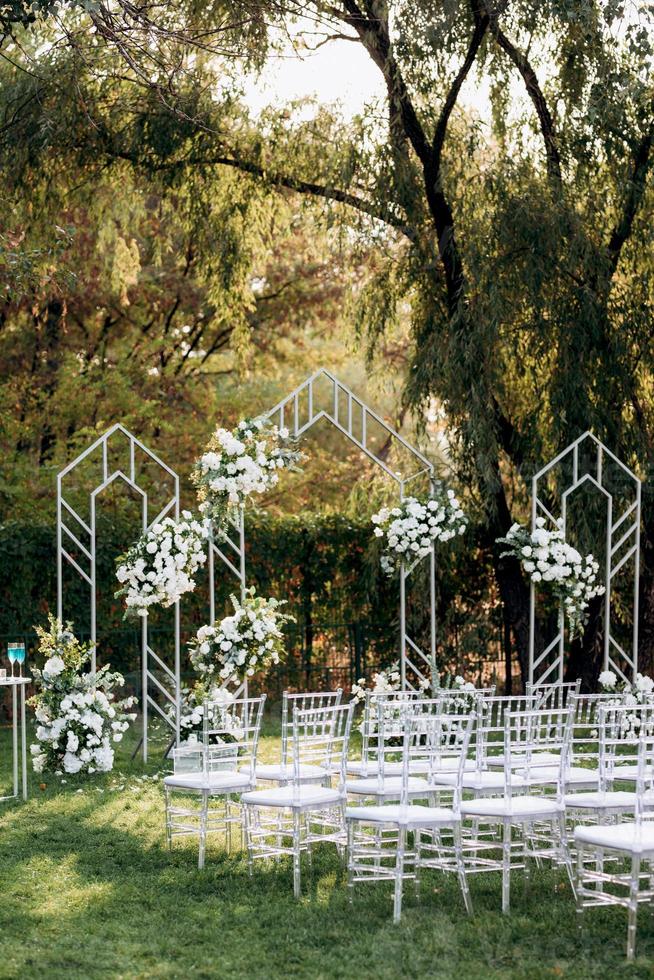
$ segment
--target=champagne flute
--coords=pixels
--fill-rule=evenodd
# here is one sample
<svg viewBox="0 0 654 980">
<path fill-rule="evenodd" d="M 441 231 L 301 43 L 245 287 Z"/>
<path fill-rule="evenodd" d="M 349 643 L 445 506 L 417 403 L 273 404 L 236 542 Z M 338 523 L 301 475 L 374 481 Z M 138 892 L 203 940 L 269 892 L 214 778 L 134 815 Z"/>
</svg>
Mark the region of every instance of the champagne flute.
<svg viewBox="0 0 654 980">
<path fill-rule="evenodd" d="M 11 676 L 13 680 L 14 674 L 14 664 L 17 658 L 16 655 L 17 649 L 16 644 L 10 643 L 8 646 L 7 653 L 9 661 L 11 665 Z"/>
<path fill-rule="evenodd" d="M 26 648 L 24 642 L 19 642 L 14 644 L 15 658 L 19 665 L 19 677 L 22 678 L 22 667 L 25 662 L 26 656 Z"/>
</svg>

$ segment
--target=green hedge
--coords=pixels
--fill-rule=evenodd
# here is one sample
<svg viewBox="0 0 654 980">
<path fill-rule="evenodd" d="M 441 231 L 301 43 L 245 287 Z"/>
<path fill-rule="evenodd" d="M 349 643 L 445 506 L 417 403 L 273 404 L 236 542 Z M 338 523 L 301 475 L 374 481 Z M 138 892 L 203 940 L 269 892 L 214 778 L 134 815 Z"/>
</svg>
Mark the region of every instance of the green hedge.
<svg viewBox="0 0 654 980">
<path fill-rule="evenodd" d="M 297 623 L 289 629 L 290 673 L 307 675 L 319 668 L 336 670 L 335 679 L 345 681 L 342 671 L 347 660 L 350 674 L 392 661 L 397 655 L 398 617 L 398 586 L 379 573 L 378 556 L 368 521 L 357 521 L 341 515 L 302 515 L 280 518 L 254 512 L 247 516 L 246 537 L 247 577 L 260 593 L 287 599 Z M 437 591 L 440 651 L 442 660 L 485 659 L 498 636 L 497 606 L 492 594 L 492 577 L 474 544 L 474 532 L 470 532 L 454 549 L 439 556 Z M 6 523 L 0 526 L 0 583 L 4 600 L 0 607 L 0 633 L 7 637 L 25 635 L 30 642 L 34 625 L 45 621 L 48 611 L 56 611 L 56 531 L 54 525 Z M 115 557 L 134 539 L 134 527 L 122 521 L 100 520 L 97 529 L 97 608 L 100 663 L 110 659 L 116 668 L 133 671 L 138 665 L 138 628 L 123 620 L 121 603 L 115 599 Z M 89 630 L 89 586 L 66 566 L 64 613 L 83 637 Z M 428 603 L 427 562 L 414 577 L 408 616 L 413 636 L 428 649 Z M 208 579 L 206 570 L 199 576 L 197 590 L 181 602 L 184 637 L 208 619 Z M 165 650 L 172 642 L 172 612 L 164 610 L 152 613 L 149 623 L 153 638 Z M 224 608 L 237 582 L 222 568 L 218 576 L 218 610 Z"/>
</svg>

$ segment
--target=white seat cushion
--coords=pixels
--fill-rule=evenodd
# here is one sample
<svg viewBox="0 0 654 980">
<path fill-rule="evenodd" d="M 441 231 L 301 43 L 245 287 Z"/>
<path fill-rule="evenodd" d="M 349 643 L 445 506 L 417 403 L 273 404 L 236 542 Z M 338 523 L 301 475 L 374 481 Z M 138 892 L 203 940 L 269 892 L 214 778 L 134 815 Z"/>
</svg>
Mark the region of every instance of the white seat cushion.
<svg viewBox="0 0 654 980">
<path fill-rule="evenodd" d="M 200 792 L 221 793 L 240 790 L 248 788 L 253 784 L 249 773 L 233 770 L 221 770 L 216 772 L 202 773 L 204 772 L 172 774 L 164 778 L 164 784 L 169 787 L 178 789 L 193 790 Z"/>
<path fill-rule="evenodd" d="M 634 781 L 638 778 L 638 766 L 636 762 L 635 764 L 624 764 L 615 766 L 612 774 L 614 779 Z M 648 778 L 651 778 L 651 770 L 646 770 L 646 774 Z"/>
<path fill-rule="evenodd" d="M 346 808 L 346 819 L 374 823 L 389 823 L 404 826 L 423 827 L 452 826 L 459 822 L 459 818 L 454 815 L 453 811 L 446 808 L 432 807 L 413 805 L 406 806 L 394 805 L 384 806 L 351 806 Z"/>
<path fill-rule="evenodd" d="M 566 786 L 597 787 L 599 780 L 599 775 L 597 771 L 573 766 L 566 770 L 564 778 Z M 522 772 L 530 785 L 556 785 L 559 778 L 559 766 L 537 768 Z"/>
<path fill-rule="evenodd" d="M 576 842 L 586 843 L 625 852 L 654 854 L 654 824 L 647 822 L 639 826 L 635 824 L 622 824 L 603 826 L 579 826 L 575 828 L 574 835 Z"/>
<path fill-rule="evenodd" d="M 509 801 L 503 797 L 465 801 L 461 804 L 461 816 L 490 817 L 509 817 L 513 819 L 519 819 L 530 820 L 555 815 L 564 809 L 554 799 L 526 796 L 512 797 Z"/>
<path fill-rule="evenodd" d="M 291 762 L 285 766 L 278 764 L 257 764 L 256 769 L 256 778 L 264 781 L 287 782 L 293 781 L 294 775 L 294 767 Z M 325 769 L 319 766 L 304 764 L 299 765 L 299 774 L 300 780 L 322 780 L 326 778 L 327 774 Z"/>
<path fill-rule="evenodd" d="M 397 776 L 385 777 L 381 788 L 377 777 L 370 777 L 357 780 L 347 780 L 346 785 L 347 794 L 365 796 L 400 797 L 402 790 L 402 776 Z M 426 780 L 419 777 L 408 777 L 408 789 L 409 795 L 425 796 L 434 790 Z"/>
<path fill-rule="evenodd" d="M 463 789 L 475 792 L 503 792 L 505 784 L 504 772 L 485 770 L 470 772 L 464 772 L 461 785 Z M 434 775 L 434 783 L 443 786 L 456 786 L 458 782 L 458 774 L 448 773 Z M 514 774 L 511 780 L 512 787 L 521 788 L 526 785 L 525 780 Z"/>
<path fill-rule="evenodd" d="M 564 801 L 567 809 L 607 809 L 634 810 L 636 802 L 636 794 L 628 792 L 608 792 L 598 791 L 567 794 Z"/>
<path fill-rule="evenodd" d="M 340 803 L 343 798 L 339 790 L 308 784 L 296 786 L 271 787 L 267 789 L 257 790 L 245 793 L 241 796 L 241 802 L 245 804 L 268 807 L 298 809 L 323 808 Z"/>
<path fill-rule="evenodd" d="M 371 759 L 366 761 L 362 760 L 352 760 L 347 762 L 346 767 L 346 773 L 349 775 L 362 776 L 377 776 L 379 769 L 379 764 L 377 759 Z M 393 763 L 386 762 L 384 766 L 384 773 L 401 775 L 403 766 L 401 762 Z"/>
<path fill-rule="evenodd" d="M 365 763 L 361 760 L 349 761 L 346 766 L 346 774 L 360 776 L 364 778 L 376 776 L 379 770 L 378 760 L 374 759 Z M 434 770 L 441 772 L 457 772 L 459 763 L 459 757 L 452 755 L 444 755 L 438 760 L 434 760 Z M 414 759 L 410 763 L 409 768 L 411 773 L 419 775 L 426 775 L 429 771 L 429 760 Z M 402 763 L 385 763 L 384 768 L 384 773 L 390 775 L 401 775 L 403 770 Z M 476 764 L 474 759 L 467 759 L 464 765 L 466 769 L 474 769 Z"/>
<path fill-rule="evenodd" d="M 557 753 L 543 751 L 539 752 L 533 752 L 530 758 L 530 769 L 539 766 L 558 766 L 560 757 Z M 485 761 L 488 768 L 504 768 L 505 756 L 503 753 L 498 755 L 489 755 Z M 511 756 L 513 767 L 520 762 L 521 756 L 520 752 Z"/>
</svg>

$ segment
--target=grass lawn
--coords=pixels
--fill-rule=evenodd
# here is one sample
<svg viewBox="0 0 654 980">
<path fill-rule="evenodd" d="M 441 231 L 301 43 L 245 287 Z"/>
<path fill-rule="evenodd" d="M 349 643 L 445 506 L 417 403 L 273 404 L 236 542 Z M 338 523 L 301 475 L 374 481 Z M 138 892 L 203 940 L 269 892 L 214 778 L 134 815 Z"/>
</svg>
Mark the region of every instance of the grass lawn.
<svg viewBox="0 0 654 980">
<path fill-rule="evenodd" d="M 415 903 L 409 884 L 401 926 L 392 925 L 391 885 L 376 882 L 359 886 L 352 906 L 347 901 L 343 870 L 333 848 L 318 850 L 311 870 L 303 862 L 303 897 L 294 902 L 290 862 L 258 864 L 250 880 L 243 852 L 223 853 L 219 839 L 210 840 L 205 871 L 197 871 L 197 841 L 175 840 L 172 855 L 164 845 L 161 743 L 154 745 L 148 769 L 129 761 L 135 735 L 121 743 L 115 772 L 89 780 L 45 778 L 30 775 L 30 801 L 0 804 L 0 978 L 190 977 L 221 978 L 405 978 L 593 978 L 654 976 L 654 922 L 643 907 L 639 924 L 639 957 L 632 966 L 625 962 L 626 913 L 617 909 L 588 910 L 583 941 L 576 934 L 574 903 L 563 872 L 534 871 L 528 895 L 519 872 L 514 879 L 511 915 L 500 914 L 500 878 L 495 875 L 476 876 L 471 883 L 475 915 L 467 919 L 455 879 L 425 872 L 420 904 Z M 0 779 L 9 777 L 9 731 L 0 732 Z M 280 743 L 273 729 L 262 740 L 262 757 L 274 760 Z"/>
</svg>

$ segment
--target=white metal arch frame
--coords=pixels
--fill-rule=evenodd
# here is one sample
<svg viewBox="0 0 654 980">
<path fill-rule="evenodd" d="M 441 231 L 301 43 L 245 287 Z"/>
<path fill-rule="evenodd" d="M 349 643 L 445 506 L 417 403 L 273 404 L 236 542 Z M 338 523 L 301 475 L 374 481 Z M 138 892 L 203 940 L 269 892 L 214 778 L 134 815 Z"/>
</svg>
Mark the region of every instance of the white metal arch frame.
<svg viewBox="0 0 654 980">
<path fill-rule="evenodd" d="M 570 483 L 559 495 L 560 518 L 567 533 L 567 505 L 572 494 L 587 482 L 604 497 L 606 505 L 606 556 L 604 574 L 604 605 L 603 670 L 613 669 L 622 680 L 634 680 L 638 666 L 639 569 L 640 557 L 641 480 L 588 430 L 555 457 L 532 477 L 531 525 L 534 531 L 537 517 L 542 517 L 554 527 L 558 516 L 548 508 L 541 498 L 542 485 L 555 468 L 571 464 L 572 476 Z M 547 683 L 563 681 L 565 662 L 565 624 L 563 610 L 559 609 L 556 635 L 537 654 L 535 646 L 536 590 L 532 581 L 530 589 L 529 656 L 529 682 L 537 686 Z M 626 651 L 613 636 L 612 604 L 612 588 L 617 574 L 628 572 L 629 559 L 633 559 L 632 642 L 631 651 Z M 628 499 L 621 513 L 616 513 L 615 496 L 605 484 L 605 463 L 607 459 L 617 466 L 626 479 L 629 488 Z M 595 474 L 580 466 L 580 448 L 587 448 L 587 442 L 592 444 Z"/>
<path fill-rule="evenodd" d="M 179 518 L 179 479 L 176 473 L 138 439 L 120 424 L 115 424 L 63 469 L 57 476 L 57 612 L 59 619 L 64 619 L 64 590 L 63 573 L 65 560 L 89 586 L 90 629 L 91 641 L 95 645 L 97 638 L 96 591 L 96 513 L 98 497 L 115 482 L 121 481 L 138 495 L 141 501 L 141 523 L 143 531 L 172 513 L 175 518 Z M 148 617 L 141 617 L 142 723 L 142 738 L 143 760 L 148 761 L 148 716 L 150 706 L 159 714 L 174 732 L 176 741 L 179 737 L 180 699 L 180 611 L 178 601 L 174 606 L 174 664 L 167 664 L 150 646 L 148 635 Z M 101 479 L 89 492 L 89 518 L 88 524 L 65 497 L 66 481 L 81 463 L 93 456 L 98 456 L 101 467 Z M 136 474 L 137 455 L 150 460 L 164 472 L 172 483 L 172 492 L 162 509 L 150 521 L 149 516 L 149 501 L 147 491 L 139 485 Z M 109 472 L 108 450 L 110 442 L 115 435 L 128 439 L 129 464 L 127 473 L 120 469 Z M 155 692 L 164 697 L 164 703 L 172 709 L 172 720 L 153 696 Z M 69 541 L 73 545 L 86 569 L 71 555 Z M 96 670 L 96 651 L 94 645 L 92 653 L 92 671 Z M 160 670 L 162 681 L 155 675 L 154 670 Z M 71 517 L 75 522 L 73 531 L 69 526 Z"/>
<path fill-rule="evenodd" d="M 270 410 L 265 417 L 278 424 L 279 428 L 288 428 L 291 438 L 299 438 L 321 419 L 326 419 L 393 479 L 398 488 L 400 500 L 405 497 L 407 485 L 424 476 L 432 487 L 434 479 L 433 467 L 428 459 L 392 428 L 345 385 L 325 369 L 320 369 L 306 380 Z M 430 555 L 430 646 L 429 657 L 422 651 L 409 634 L 406 619 L 407 583 L 411 574 L 421 560 L 400 567 L 400 656 L 402 687 L 414 688 L 419 681 L 430 680 L 428 672 L 435 661 L 436 645 L 435 578 L 435 554 L 433 546 Z M 244 514 L 242 508 L 228 532 L 222 535 L 221 549 L 216 542 L 211 542 L 209 565 L 211 617 L 215 618 L 215 566 L 217 558 L 238 581 L 243 592 L 246 586 Z M 415 467 L 406 476 L 390 467 L 374 450 L 369 431 L 369 422 L 380 427 L 388 439 L 407 453 Z M 319 407 L 320 393 L 318 386 L 326 387 L 328 407 Z"/>
</svg>

